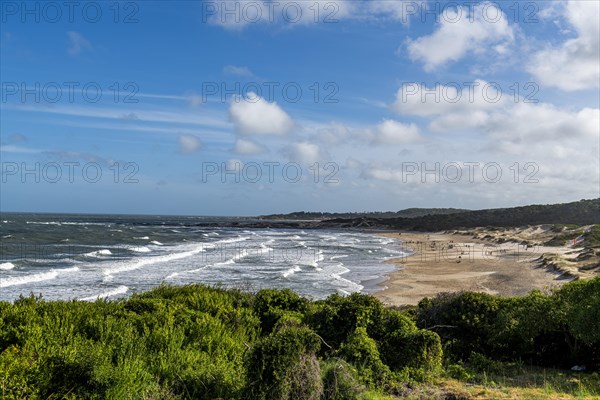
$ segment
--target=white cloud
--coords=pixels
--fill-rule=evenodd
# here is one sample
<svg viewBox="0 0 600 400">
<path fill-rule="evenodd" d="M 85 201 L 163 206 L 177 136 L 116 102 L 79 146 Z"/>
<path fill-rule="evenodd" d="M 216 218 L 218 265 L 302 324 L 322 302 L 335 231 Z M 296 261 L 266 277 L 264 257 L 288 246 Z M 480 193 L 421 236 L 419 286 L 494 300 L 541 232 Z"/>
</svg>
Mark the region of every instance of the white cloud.
<svg viewBox="0 0 600 400">
<path fill-rule="evenodd" d="M 459 112 L 466 112 L 470 115 L 478 111 L 495 109 L 506 103 L 507 99 L 506 93 L 502 93 L 502 87 L 496 83 L 479 80 L 471 82 L 450 83 L 429 88 L 420 83 L 404 83 L 397 92 L 395 101 L 391 106 L 393 110 L 403 115 L 430 116 L 442 115 Z"/>
<path fill-rule="evenodd" d="M 39 153 L 43 151 L 41 150 L 35 149 L 14 145 L 0 145 L 0 152 L 13 153 L 22 153 L 26 154 L 29 153 L 33 154 L 34 153 Z"/>
<path fill-rule="evenodd" d="M 505 109 L 492 113 L 488 119 L 479 128 L 488 134 L 495 146 L 502 146 L 506 152 L 522 154 L 531 154 L 532 146 L 539 147 L 540 155 L 543 155 L 543 149 L 553 145 L 561 146 L 565 148 L 572 146 L 582 152 L 584 148 L 589 148 L 595 144 L 597 148 L 600 132 L 600 110 L 596 109 L 585 108 L 579 111 L 569 111 L 560 109 L 550 104 L 543 103 L 537 104 L 519 103 Z"/>
<path fill-rule="evenodd" d="M 409 24 L 411 17 L 423 15 L 427 6 L 426 1 L 420 0 L 417 1 L 413 0 L 396 0 L 392 1 L 388 0 L 374 0 L 366 2 L 366 13 L 376 16 L 389 17 L 402 22 L 404 24 Z"/>
<path fill-rule="evenodd" d="M 560 47 L 549 47 L 534 54 L 532 58 L 532 64 L 527 68 L 542 84 L 568 91 L 572 91 L 600 87 L 600 23 L 600 1 L 569 1 L 566 6 L 566 19 L 576 32 L 578 37 L 565 41 Z"/>
<path fill-rule="evenodd" d="M 343 143 L 347 141 L 350 137 L 351 133 L 349 129 L 344 124 L 337 122 L 333 122 L 328 125 L 316 128 L 313 137 L 314 140 L 327 145 L 338 145 Z"/>
<path fill-rule="evenodd" d="M 179 148 L 181 153 L 186 154 L 190 154 L 198 151 L 201 149 L 202 145 L 201 141 L 196 136 L 190 135 L 180 135 L 178 138 Z"/>
<path fill-rule="evenodd" d="M 91 44 L 84 36 L 77 32 L 73 31 L 67 32 L 69 42 L 69 46 L 67 50 L 70 55 L 74 56 L 79 54 L 85 50 L 91 49 Z"/>
<path fill-rule="evenodd" d="M 249 77 L 253 76 L 253 74 L 248 67 L 242 66 L 240 66 L 228 65 L 224 67 L 223 72 L 228 75 L 233 75 Z"/>
<path fill-rule="evenodd" d="M 353 1 L 345 0 L 325 0 L 303 1 L 287 0 L 247 1 L 226 0 L 218 2 L 212 2 L 203 8 L 204 19 L 213 24 L 232 30 L 239 30 L 249 26 L 260 24 L 278 24 L 290 26 L 318 24 L 328 21 L 333 22 L 351 16 L 353 8 Z"/>
<path fill-rule="evenodd" d="M 234 145 L 233 151 L 238 154 L 245 155 L 252 155 L 264 153 L 268 150 L 265 147 L 255 142 L 249 140 L 241 139 L 237 139 Z"/>
<path fill-rule="evenodd" d="M 371 142 L 374 144 L 387 145 L 406 144 L 418 142 L 421 138 L 420 131 L 417 125 L 413 123 L 409 124 L 404 124 L 394 120 L 385 120 L 369 132 L 371 136 Z"/>
<path fill-rule="evenodd" d="M 50 107 L 41 106 L 36 104 L 36 106 L 30 107 L 19 107 L 21 111 L 46 113 L 84 117 L 109 119 L 122 121 L 129 120 L 144 122 L 160 122 L 174 124 L 188 124 L 217 129 L 231 129 L 231 124 L 218 116 L 208 112 L 201 114 L 194 112 L 183 112 L 179 109 L 172 111 L 158 111 L 154 109 L 143 110 L 141 109 L 135 109 L 125 114 L 122 109 L 116 108 L 80 106 L 76 105 L 58 105 L 54 104 Z M 8 104 L 7 108 L 11 108 Z"/>
<path fill-rule="evenodd" d="M 458 7 L 454 10 L 447 9 L 440 20 L 436 30 L 430 35 L 417 38 L 408 42 L 407 48 L 411 60 L 423 62 L 426 71 L 432 71 L 450 61 L 456 61 L 462 58 L 468 53 L 482 53 L 488 51 L 491 45 L 495 45 L 496 53 L 506 53 L 506 45 L 512 42 L 514 38 L 513 30 L 509 25 L 505 14 L 492 3 L 485 2 L 476 6 L 471 10 L 467 7 Z"/>
<path fill-rule="evenodd" d="M 302 163 L 307 164 L 313 164 L 316 162 L 320 162 L 325 161 L 327 157 L 321 150 L 318 145 L 312 143 L 306 142 L 299 142 L 297 143 L 293 143 L 288 146 L 284 149 L 284 153 L 293 161 Z"/>
<path fill-rule="evenodd" d="M 318 0 L 308 1 L 286 0 L 246 1 L 225 0 L 218 2 L 208 3 L 203 9 L 203 19 L 214 25 L 218 25 L 230 30 L 240 30 L 250 26 L 261 24 L 267 24 L 290 27 L 316 25 L 335 22 L 348 19 L 362 21 L 366 20 L 377 21 L 389 19 L 399 21 L 403 24 L 409 24 L 411 19 L 423 16 L 427 9 L 427 0 Z"/>
<path fill-rule="evenodd" d="M 294 122 L 290 116 L 278 106 L 275 102 L 271 103 L 253 93 L 249 93 L 246 99 L 238 97 L 232 100 L 229 112 L 231 119 L 235 125 L 236 129 L 240 134 L 253 135 L 284 135 L 290 132 L 294 126 Z"/>
<path fill-rule="evenodd" d="M 226 167 L 227 171 L 235 171 L 239 172 L 243 169 L 244 165 L 244 164 L 241 160 L 237 159 L 229 159 L 228 161 L 227 159 Z"/>
</svg>

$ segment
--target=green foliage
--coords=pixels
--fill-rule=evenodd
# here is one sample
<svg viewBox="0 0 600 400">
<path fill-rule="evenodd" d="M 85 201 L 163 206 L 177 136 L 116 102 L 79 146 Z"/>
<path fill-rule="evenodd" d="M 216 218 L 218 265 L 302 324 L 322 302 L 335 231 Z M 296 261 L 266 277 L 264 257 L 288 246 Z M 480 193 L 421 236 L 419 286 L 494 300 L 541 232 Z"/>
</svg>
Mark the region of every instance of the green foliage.
<svg viewBox="0 0 600 400">
<path fill-rule="evenodd" d="M 426 299 L 408 314 L 385 307 L 374 297 L 355 294 L 346 297 L 335 295 L 321 301 L 310 301 L 290 291 L 265 290 L 254 294 L 197 285 L 179 287 L 165 286 L 118 301 L 47 301 L 33 296 L 23 297 L 12 303 L 0 302 L 0 399 L 64 399 L 346 399 L 383 398 L 383 392 L 398 394 L 405 388 L 440 375 L 444 355 L 447 375 L 464 380 L 485 380 L 490 374 L 501 375 L 507 371 L 503 363 L 520 361 L 545 366 L 585 365 L 590 369 L 597 367 L 600 359 L 600 278 L 566 284 L 560 289 L 547 293 L 535 291 L 524 297 L 504 298 L 476 293 L 462 293 Z"/>
<path fill-rule="evenodd" d="M 356 329 L 341 346 L 339 352 L 340 356 L 357 367 L 364 382 L 369 385 L 374 384 L 381 386 L 387 383 L 391 374 L 389 367 L 382 362 L 376 341 L 368 336 L 366 328 L 362 327 L 357 327 Z"/>
<path fill-rule="evenodd" d="M 312 330 L 305 326 L 294 326 L 293 324 L 284 326 L 258 341 L 251 352 L 248 361 L 248 384 L 247 391 L 251 399 L 291 399 L 305 399 L 318 400 L 321 396 L 323 391 L 320 368 L 316 355 L 321 343 L 320 339 Z"/>
<path fill-rule="evenodd" d="M 397 330 L 389 333 L 382 342 L 381 351 L 383 361 L 393 370 L 401 370 L 405 368 L 420 369 L 433 375 L 440 371 L 442 363 L 442 350 L 440 337 L 436 334 L 430 331 L 422 330 L 407 334 L 401 330 Z"/>
<path fill-rule="evenodd" d="M 323 377 L 324 391 L 324 399 L 329 400 L 349 400 L 356 399 L 359 395 L 365 391 L 365 387 L 359 383 L 358 372 L 353 366 L 342 359 L 334 358 L 323 362 L 321 368 Z"/>
<path fill-rule="evenodd" d="M 308 324 L 329 344 L 334 347 L 339 347 L 348 337 L 352 333 L 359 327 L 365 328 L 369 331 L 375 334 L 381 330 L 385 311 L 383 304 L 377 299 L 370 296 L 354 293 L 346 297 L 335 294 L 325 300 L 315 302 L 309 309 L 307 315 Z M 415 325 L 407 321 L 407 325 Z"/>
<path fill-rule="evenodd" d="M 503 298 L 484 294 L 466 293 L 450 295 L 441 295 L 433 299 L 425 299 L 420 302 L 416 322 L 420 327 L 434 329 L 440 336 L 447 356 L 454 361 L 467 360 L 475 353 L 496 360 L 512 361 L 525 360 L 539 366 L 568 367 L 576 364 L 596 367 L 600 365 L 600 277 L 572 282 L 550 293 L 533 291 L 525 297 Z"/>
<path fill-rule="evenodd" d="M 263 332 L 270 333 L 280 318 L 287 312 L 297 312 L 300 317 L 306 311 L 309 301 L 288 289 L 280 290 L 264 289 L 257 292 L 253 300 L 253 310 L 258 315 L 261 320 L 261 324 Z"/>
<path fill-rule="evenodd" d="M 497 322 L 501 300 L 496 297 L 481 293 L 465 292 L 456 294 L 442 294 L 432 300 L 424 299 L 419 304 L 419 311 L 417 315 L 417 324 L 423 328 L 432 328 L 443 338 L 446 348 L 454 355 L 460 358 L 467 358 L 472 351 L 487 354 L 493 353 L 495 349 L 493 341 L 497 331 Z"/>
<path fill-rule="evenodd" d="M 557 292 L 558 301 L 562 306 L 560 311 L 563 316 L 570 333 L 576 338 L 590 345 L 595 344 L 600 344 L 600 278 L 596 278 L 588 281 L 576 281 L 566 285 Z"/>
<path fill-rule="evenodd" d="M 590 230 L 590 231 L 585 234 L 585 245 L 588 247 L 596 247 L 600 246 L 600 224 L 595 224 Z"/>
<path fill-rule="evenodd" d="M 6 398 L 76 398 L 121 399 L 157 396 L 161 398 L 191 398 L 238 397 L 244 384 L 245 368 L 244 362 L 245 342 L 253 342 L 258 336 L 259 319 L 248 309 L 241 308 L 240 293 L 197 286 L 186 286 L 181 288 L 163 287 L 125 301 L 109 302 L 100 300 L 93 303 L 74 301 L 47 302 L 34 297 L 22 298 L 11 305 L 2 304 L 0 318 L 0 392 Z M 212 297 L 210 302 L 198 301 Z"/>
</svg>

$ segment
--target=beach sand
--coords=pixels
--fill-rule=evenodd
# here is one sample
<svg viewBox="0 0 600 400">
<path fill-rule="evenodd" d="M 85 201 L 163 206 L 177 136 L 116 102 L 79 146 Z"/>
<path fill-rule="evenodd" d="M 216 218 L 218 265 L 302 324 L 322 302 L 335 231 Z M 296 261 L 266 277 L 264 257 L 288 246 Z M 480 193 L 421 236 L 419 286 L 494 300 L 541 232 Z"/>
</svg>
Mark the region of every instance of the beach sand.
<svg viewBox="0 0 600 400">
<path fill-rule="evenodd" d="M 431 297 L 442 292 L 473 291 L 510 296 L 515 295 L 524 295 L 533 289 L 540 289 L 556 287 L 572 279 L 561 277 L 561 273 L 544 267 L 539 261 L 540 256 L 545 253 L 559 254 L 567 257 L 573 249 L 569 247 L 549 247 L 541 246 L 527 247 L 516 242 L 510 242 L 499 244 L 465 235 L 453 233 L 439 233 L 387 232 L 380 235 L 404 241 L 402 245 L 415 253 L 410 256 L 388 260 L 399 269 L 391 273 L 388 280 L 381 284 L 387 288 L 373 295 L 389 305 L 417 304 L 423 297 Z"/>
</svg>

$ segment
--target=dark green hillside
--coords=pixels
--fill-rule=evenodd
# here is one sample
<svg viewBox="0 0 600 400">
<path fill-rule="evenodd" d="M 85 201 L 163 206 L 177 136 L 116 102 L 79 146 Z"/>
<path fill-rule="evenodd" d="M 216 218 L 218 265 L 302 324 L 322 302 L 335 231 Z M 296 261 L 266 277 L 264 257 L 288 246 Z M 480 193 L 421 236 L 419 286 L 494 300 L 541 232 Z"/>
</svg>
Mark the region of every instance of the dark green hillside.
<svg viewBox="0 0 600 400">
<path fill-rule="evenodd" d="M 388 219 L 364 218 L 348 220 L 340 219 L 325 221 L 331 225 L 351 226 L 361 226 L 382 227 L 405 230 L 433 231 L 490 226 L 497 227 L 515 227 L 529 225 L 552 224 L 567 224 L 588 225 L 600 223 L 600 199 L 594 199 L 562 204 L 546 205 L 534 205 L 519 207 L 471 211 L 467 211 L 449 214 L 428 215 L 414 218 L 392 218 Z"/>
</svg>

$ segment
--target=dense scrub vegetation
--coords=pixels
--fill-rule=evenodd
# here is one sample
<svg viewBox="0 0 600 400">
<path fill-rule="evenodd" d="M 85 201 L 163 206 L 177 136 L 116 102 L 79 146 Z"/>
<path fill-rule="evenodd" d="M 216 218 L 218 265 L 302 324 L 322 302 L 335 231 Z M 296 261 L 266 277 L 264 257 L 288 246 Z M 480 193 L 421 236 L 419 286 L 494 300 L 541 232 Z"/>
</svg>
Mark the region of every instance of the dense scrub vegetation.
<svg viewBox="0 0 600 400">
<path fill-rule="evenodd" d="M 444 295 L 422 301 L 419 306 L 400 311 L 385 307 L 373 297 L 355 294 L 346 297 L 334 295 L 325 300 L 310 301 L 288 290 L 262 290 L 254 294 L 197 285 L 179 287 L 165 286 L 118 301 L 45 301 L 41 298 L 23 297 L 13 303 L 0 302 L 0 399 L 217 399 L 342 399 L 381 398 L 385 394 L 403 394 L 417 383 L 447 376 L 467 381 L 477 381 L 481 371 L 491 374 L 507 365 L 523 368 L 527 365 L 562 367 L 584 364 L 589 372 L 600 367 L 600 277 L 593 280 L 573 282 L 552 293 L 533 292 L 522 298 L 503 298 L 475 293 Z M 600 395 L 599 376 L 585 372 L 586 393 Z"/>
<path fill-rule="evenodd" d="M 436 231 L 487 226 L 492 227 L 515 227 L 529 225 L 554 224 L 574 224 L 581 225 L 600 224 L 600 199 L 594 199 L 562 204 L 544 205 L 534 205 L 519 207 L 456 212 L 443 214 L 427 215 L 411 218 L 398 217 L 394 218 L 373 218 L 337 219 L 327 222 L 344 226 L 363 226 L 382 227 L 405 230 L 428 231 Z"/>
<path fill-rule="evenodd" d="M 400 217 L 405 218 L 413 218 L 427 215 L 450 214 L 468 211 L 470 211 L 465 209 L 447 208 L 410 208 L 397 211 L 350 212 L 344 213 L 316 212 L 306 212 L 302 211 L 285 214 L 276 214 L 260 216 L 260 218 L 271 219 L 317 219 L 350 218 L 362 218 L 366 217 L 373 218 L 396 218 Z"/>
</svg>

